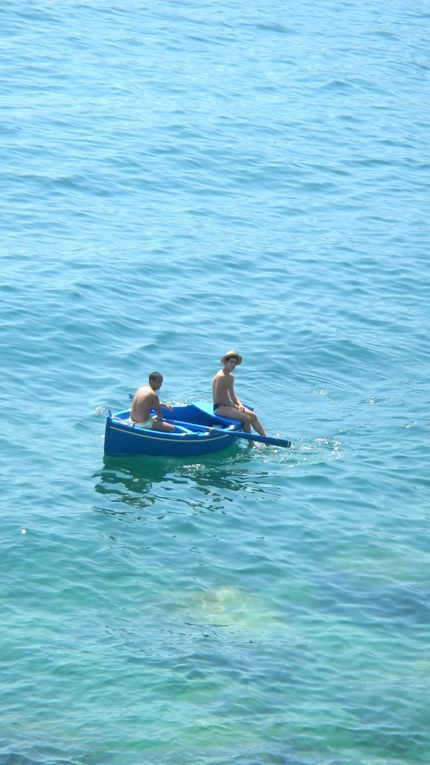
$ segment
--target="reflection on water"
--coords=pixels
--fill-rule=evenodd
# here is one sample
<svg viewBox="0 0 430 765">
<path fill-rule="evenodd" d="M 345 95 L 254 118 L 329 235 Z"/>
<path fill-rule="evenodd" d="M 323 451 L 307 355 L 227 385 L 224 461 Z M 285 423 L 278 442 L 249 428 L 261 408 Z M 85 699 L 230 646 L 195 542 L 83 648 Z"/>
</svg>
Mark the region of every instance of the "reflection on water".
<svg viewBox="0 0 430 765">
<path fill-rule="evenodd" d="M 97 505 L 98 511 L 122 515 L 132 510 L 146 510 L 162 501 L 164 515 L 165 511 L 178 512 L 180 505 L 184 505 L 193 512 L 212 511 L 225 511 L 229 504 L 238 493 L 271 496 L 274 500 L 282 495 L 288 480 L 317 464 L 321 465 L 342 459 L 343 453 L 341 441 L 316 438 L 312 441 L 299 440 L 289 449 L 260 446 L 253 449 L 241 446 L 222 454 L 208 455 L 195 462 L 173 458 L 147 457 L 103 457 L 103 468 L 95 474 L 95 491 L 104 497 L 103 505 Z"/>
<path fill-rule="evenodd" d="M 290 450 L 274 447 L 257 446 L 253 449 L 241 446 L 222 454 L 208 455 L 193 463 L 186 459 L 151 457 L 103 457 L 103 468 L 95 474 L 95 490 L 103 502 L 95 506 L 97 511 L 117 515 L 140 512 L 147 518 L 149 508 L 156 506 L 158 516 L 173 513 L 227 512 L 230 503 L 237 502 L 238 494 L 256 499 L 260 496 L 275 501 L 284 494 L 290 480 L 313 465 L 331 463 L 342 456 L 341 443 L 333 440 L 317 438 L 312 441 L 299 441 Z"/>
<path fill-rule="evenodd" d="M 158 503 L 162 503 L 165 511 L 167 501 L 172 512 L 185 504 L 194 512 L 223 510 L 231 499 L 228 494 L 242 492 L 267 493 L 268 487 L 264 482 L 269 475 L 267 468 L 256 470 L 256 466 L 263 467 L 255 460 L 253 450 L 241 449 L 228 456 L 210 455 L 198 462 L 191 463 L 173 458 L 142 457 L 116 458 L 104 457 L 104 466 L 96 475 L 95 491 L 103 497 L 103 503 L 95 508 L 99 511 L 117 514 L 123 514 L 133 510 L 147 510 Z"/>
<path fill-rule="evenodd" d="M 152 490 L 154 486 L 163 482 L 170 471 L 167 461 L 149 457 L 144 460 L 136 457 L 120 458 L 103 457 L 104 467 L 96 476 L 98 480 L 95 486 L 95 491 L 108 497 L 112 503 L 121 502 L 131 506 L 137 505 L 141 508 L 152 505 L 156 498 Z"/>
</svg>

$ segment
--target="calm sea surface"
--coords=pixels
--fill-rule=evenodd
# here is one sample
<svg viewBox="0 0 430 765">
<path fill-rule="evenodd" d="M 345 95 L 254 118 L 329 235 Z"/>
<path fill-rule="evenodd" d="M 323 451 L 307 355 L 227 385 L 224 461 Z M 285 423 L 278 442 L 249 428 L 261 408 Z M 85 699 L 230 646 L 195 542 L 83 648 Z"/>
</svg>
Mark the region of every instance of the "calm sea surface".
<svg viewBox="0 0 430 765">
<path fill-rule="evenodd" d="M 1 299 L 1 490 L 0 765 L 427 765 L 430 761 L 430 556 L 429 226 L 430 10 L 425 0 L 297 0 L 202 0 L 3 0 L 0 7 Z M 292 449 L 238 446 L 200 461 L 103 459 L 105 413 L 127 407 L 128 396 L 154 368 L 164 373 L 163 399 L 173 403 L 208 399 L 219 357 L 232 346 L 245 356 L 235 375 L 238 395 L 257 409 L 269 435 L 293 439 Z"/>
</svg>

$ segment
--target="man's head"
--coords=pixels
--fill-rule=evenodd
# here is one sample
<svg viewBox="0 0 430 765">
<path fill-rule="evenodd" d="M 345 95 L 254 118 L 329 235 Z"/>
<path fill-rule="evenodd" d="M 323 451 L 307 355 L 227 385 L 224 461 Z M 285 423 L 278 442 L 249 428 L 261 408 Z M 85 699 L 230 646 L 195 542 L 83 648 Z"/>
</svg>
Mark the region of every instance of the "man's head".
<svg viewBox="0 0 430 765">
<path fill-rule="evenodd" d="M 161 386 L 163 382 L 163 377 L 160 372 L 155 371 L 150 373 L 149 378 L 149 384 L 153 390 L 158 390 Z"/>
<path fill-rule="evenodd" d="M 236 366 L 242 363 L 242 356 L 234 350 L 230 350 L 225 354 L 221 357 L 220 361 L 223 365 Z"/>
</svg>

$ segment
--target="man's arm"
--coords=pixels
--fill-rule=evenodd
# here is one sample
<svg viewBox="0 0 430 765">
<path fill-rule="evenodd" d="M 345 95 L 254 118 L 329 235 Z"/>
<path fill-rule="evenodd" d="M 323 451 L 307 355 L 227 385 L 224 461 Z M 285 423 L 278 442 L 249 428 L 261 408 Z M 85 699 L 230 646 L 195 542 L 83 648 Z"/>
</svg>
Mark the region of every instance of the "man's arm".
<svg viewBox="0 0 430 765">
<path fill-rule="evenodd" d="M 234 405 L 240 408 L 241 404 L 234 391 L 234 380 L 233 376 L 230 376 L 227 383 L 228 391 L 229 396 Z"/>
<path fill-rule="evenodd" d="M 229 385 L 232 387 L 229 387 L 229 394 L 233 402 L 234 406 L 238 408 L 241 411 L 246 411 L 246 408 L 242 403 L 237 397 L 234 391 L 234 380 L 232 376 L 230 380 L 229 381 Z"/>
<path fill-rule="evenodd" d="M 152 405 L 156 413 L 157 419 L 162 420 L 163 418 L 162 411 L 161 413 L 160 402 L 158 396 L 155 392 L 153 395 L 153 400 Z"/>
</svg>

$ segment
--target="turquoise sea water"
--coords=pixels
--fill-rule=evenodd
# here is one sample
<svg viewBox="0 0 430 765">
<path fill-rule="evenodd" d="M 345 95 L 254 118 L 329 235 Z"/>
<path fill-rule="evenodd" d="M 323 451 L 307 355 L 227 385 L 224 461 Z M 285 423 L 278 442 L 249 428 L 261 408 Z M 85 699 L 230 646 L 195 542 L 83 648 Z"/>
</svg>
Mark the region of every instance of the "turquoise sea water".
<svg viewBox="0 0 430 765">
<path fill-rule="evenodd" d="M 0 765 L 427 765 L 430 761 L 429 411 L 428 358 L 430 283 L 428 218 L 429 156 L 429 7 L 427 2 L 352 0 L 247 1 L 117 0 L 6 0 L 0 5 L 1 299 L 2 499 L 1 504 Z M 105 412 L 126 408 L 129 393 L 155 368 L 164 372 L 163 398 L 173 403 L 208 399 L 219 356 L 233 345 L 245 356 L 235 375 L 238 395 L 257 409 L 269 434 L 293 439 L 292 450 L 242 445 L 200 461 L 103 459 Z"/>
</svg>

